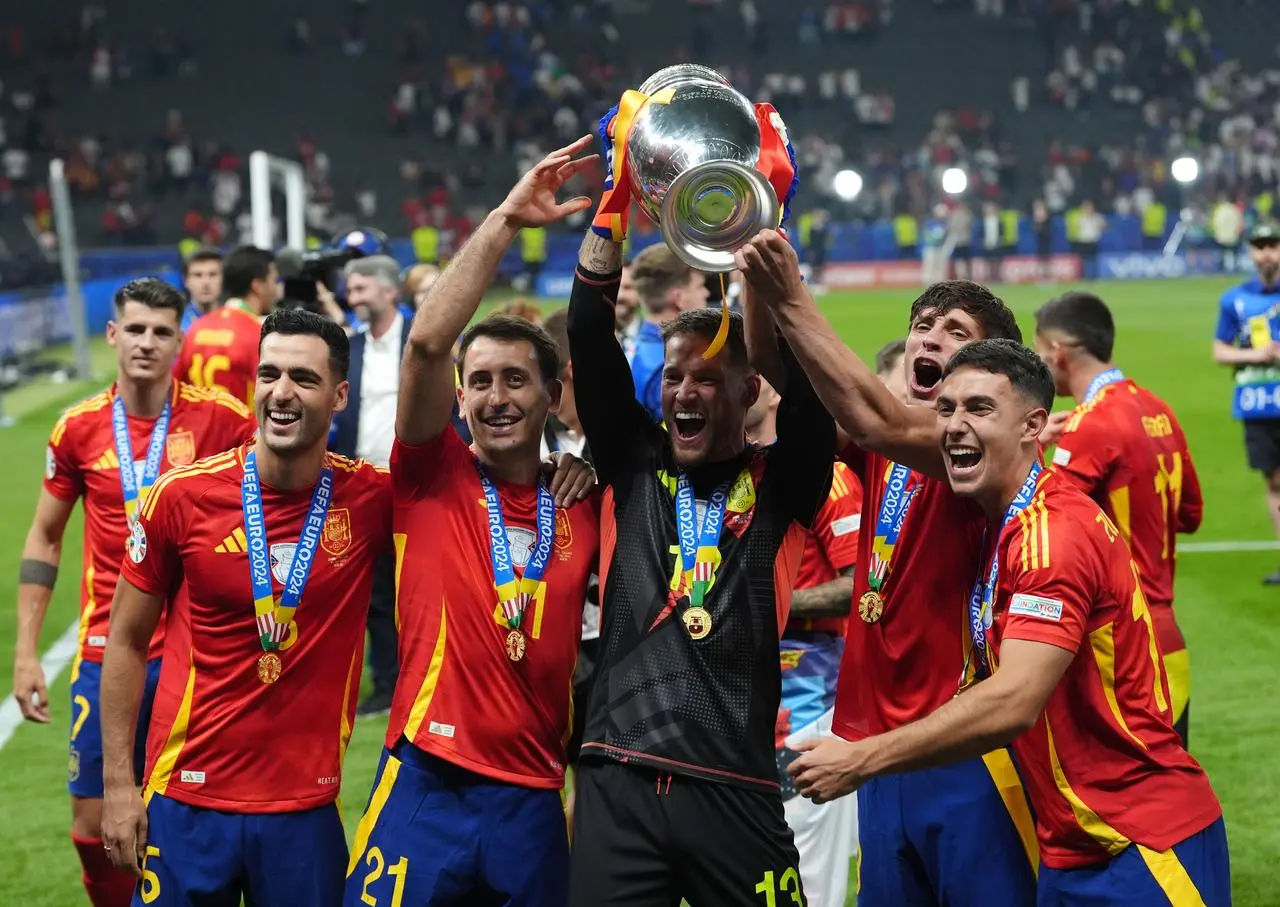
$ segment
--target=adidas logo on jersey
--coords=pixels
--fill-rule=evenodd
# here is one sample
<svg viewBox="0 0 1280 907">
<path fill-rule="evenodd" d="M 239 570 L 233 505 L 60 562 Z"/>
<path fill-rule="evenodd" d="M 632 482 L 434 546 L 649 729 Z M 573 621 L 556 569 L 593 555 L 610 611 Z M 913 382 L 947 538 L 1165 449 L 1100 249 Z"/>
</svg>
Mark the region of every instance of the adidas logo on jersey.
<svg viewBox="0 0 1280 907">
<path fill-rule="evenodd" d="M 216 553 L 243 553 L 247 551 L 247 540 L 242 528 L 238 527 L 219 544 L 214 549 Z"/>
</svg>

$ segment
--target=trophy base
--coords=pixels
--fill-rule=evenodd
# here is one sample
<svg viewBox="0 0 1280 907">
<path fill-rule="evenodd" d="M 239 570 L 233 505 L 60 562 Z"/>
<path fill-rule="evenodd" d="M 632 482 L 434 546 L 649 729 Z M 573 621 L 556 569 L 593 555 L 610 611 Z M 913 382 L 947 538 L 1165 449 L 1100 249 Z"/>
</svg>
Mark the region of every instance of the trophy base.
<svg viewBox="0 0 1280 907">
<path fill-rule="evenodd" d="M 780 219 L 780 205 L 772 188 L 764 176 L 754 168 L 732 160 L 715 160 L 702 163 L 683 172 L 671 183 L 662 201 L 660 224 L 664 241 L 680 259 L 696 270 L 714 273 L 734 271 L 734 252 L 762 230 L 776 228 Z"/>
</svg>

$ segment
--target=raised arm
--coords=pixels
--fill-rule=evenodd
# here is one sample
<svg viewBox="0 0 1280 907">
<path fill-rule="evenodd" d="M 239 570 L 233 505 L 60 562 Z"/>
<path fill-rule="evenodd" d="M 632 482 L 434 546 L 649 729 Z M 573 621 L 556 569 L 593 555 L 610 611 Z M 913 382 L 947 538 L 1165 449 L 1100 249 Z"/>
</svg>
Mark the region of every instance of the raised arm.
<svg viewBox="0 0 1280 907">
<path fill-rule="evenodd" d="M 603 484 L 611 482 L 617 469 L 642 438 L 652 439 L 659 429 L 636 398 L 630 365 L 614 333 L 616 296 L 621 275 L 622 251 L 619 243 L 588 230 L 582 242 L 568 309 L 567 325 L 578 415 L 586 434 L 593 462 Z"/>
<path fill-rule="evenodd" d="M 19 571 L 16 638 L 14 668 L 14 695 L 24 719 L 40 723 L 48 723 L 50 719 L 47 689 L 39 654 L 39 639 L 57 576 L 65 527 L 74 508 L 74 501 L 64 501 L 43 488 L 38 499 L 35 514 L 24 544 Z"/>
<path fill-rule="evenodd" d="M 453 345 L 477 311 L 503 256 L 524 226 L 543 226 L 590 207 L 590 200 L 580 196 L 559 204 L 555 194 L 572 175 L 594 161 L 594 155 L 574 160 L 572 156 L 589 146 L 592 136 L 585 136 L 572 144 L 551 153 L 524 175 L 499 207 L 490 213 L 430 289 L 412 324 L 404 353 L 396 421 L 396 436 L 404 443 L 417 446 L 438 436 L 449 424 L 455 398 Z"/>
<path fill-rule="evenodd" d="M 775 230 L 762 231 L 738 252 L 738 264 L 758 300 L 770 307 L 775 321 L 827 410 L 857 446 L 934 476 L 946 477 L 938 442 L 936 416 L 932 408 L 908 406 L 897 400 L 874 372 L 842 341 L 814 303 L 801 278 L 797 256 L 789 242 Z"/>
<path fill-rule="evenodd" d="M 745 337 L 750 364 L 781 394 L 785 392 L 786 374 L 779 352 L 777 340 L 777 327 L 772 314 L 766 306 L 754 298 L 755 294 L 748 281 L 742 280 L 742 302 Z"/>
</svg>

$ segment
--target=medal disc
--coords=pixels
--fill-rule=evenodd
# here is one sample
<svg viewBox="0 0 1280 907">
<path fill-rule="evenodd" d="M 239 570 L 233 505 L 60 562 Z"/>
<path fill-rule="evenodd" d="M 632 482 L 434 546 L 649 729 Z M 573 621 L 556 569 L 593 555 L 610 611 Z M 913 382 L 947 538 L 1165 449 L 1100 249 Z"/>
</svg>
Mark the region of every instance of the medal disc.
<svg viewBox="0 0 1280 907">
<path fill-rule="evenodd" d="M 257 668 L 259 679 L 265 684 L 272 684 L 278 680 L 282 671 L 282 662 L 279 656 L 274 652 L 266 652 L 258 659 Z"/>
<path fill-rule="evenodd" d="M 700 606 L 686 608 L 682 616 L 683 621 L 692 639 L 699 640 L 706 637 L 711 629 L 711 617 L 708 611 Z"/>
<path fill-rule="evenodd" d="M 860 597 L 858 607 L 859 615 L 863 621 L 870 624 L 878 621 L 883 613 L 883 600 L 877 591 L 869 590 Z"/>
<path fill-rule="evenodd" d="M 526 641 L 522 632 L 517 629 L 513 629 L 506 635 L 505 648 L 507 656 L 512 662 L 518 662 L 522 660 L 526 651 Z"/>
</svg>

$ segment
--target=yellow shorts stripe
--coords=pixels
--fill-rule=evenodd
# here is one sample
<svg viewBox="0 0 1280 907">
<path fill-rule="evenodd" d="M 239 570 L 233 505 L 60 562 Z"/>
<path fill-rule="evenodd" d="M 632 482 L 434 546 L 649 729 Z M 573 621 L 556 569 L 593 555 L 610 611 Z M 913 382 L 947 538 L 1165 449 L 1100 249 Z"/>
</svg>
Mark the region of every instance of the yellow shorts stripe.
<svg viewBox="0 0 1280 907">
<path fill-rule="evenodd" d="M 1035 825 L 1024 789 L 1008 751 L 1002 748 L 984 755 L 983 760 L 1004 803 L 1021 841 L 1033 871 L 1037 876 L 1040 862 Z"/>
<path fill-rule="evenodd" d="M 1190 698 L 1190 665 L 1189 652 L 1186 648 L 1164 654 L 1164 664 L 1168 681 L 1172 716 L 1170 722 L 1176 724 L 1182 717 Z"/>
<path fill-rule="evenodd" d="M 347 873 L 348 878 L 357 866 L 367 847 L 369 838 L 388 799 L 398 776 L 401 765 L 400 760 L 388 755 L 382 772 L 372 794 L 368 808 L 358 824 L 353 842 Z"/>
<path fill-rule="evenodd" d="M 1139 844 L 1135 844 L 1139 853 L 1159 886 L 1169 900 L 1172 907 L 1207 907 L 1194 883 L 1176 855 L 1172 850 L 1157 852 Z"/>
</svg>

